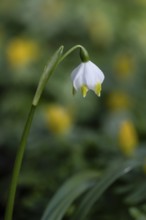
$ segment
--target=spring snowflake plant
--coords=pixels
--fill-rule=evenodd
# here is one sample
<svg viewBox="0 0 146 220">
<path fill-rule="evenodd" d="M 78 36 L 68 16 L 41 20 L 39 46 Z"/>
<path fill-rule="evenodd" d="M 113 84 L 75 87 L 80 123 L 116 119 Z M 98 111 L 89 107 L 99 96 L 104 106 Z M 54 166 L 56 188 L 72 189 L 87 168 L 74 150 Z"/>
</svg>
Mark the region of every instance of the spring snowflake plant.
<svg viewBox="0 0 146 220">
<path fill-rule="evenodd" d="M 73 85 L 73 90 L 74 92 L 80 89 L 81 89 L 83 97 L 85 97 L 88 90 L 93 90 L 97 96 L 100 96 L 101 92 L 101 86 L 103 82 L 104 78 L 104 75 L 100 69 L 93 63 L 89 60 L 89 56 L 87 51 L 84 47 L 80 45 L 76 45 L 69 50 L 64 54 L 63 53 L 63 46 L 60 47 L 55 53 L 45 68 L 43 73 L 41 77 L 33 99 L 29 114 L 24 128 L 19 147 L 17 153 L 14 165 L 12 177 L 6 210 L 5 215 L 5 220 L 10 220 L 12 219 L 14 204 L 15 197 L 18 180 L 19 175 L 22 162 L 25 148 L 31 125 L 33 117 L 43 91 L 45 87 L 47 82 L 51 76 L 58 65 L 59 64 L 71 53 L 78 48 L 80 49 L 80 53 L 81 63 L 78 67 L 74 69 L 71 75 L 71 77 Z"/>
<path fill-rule="evenodd" d="M 97 96 L 100 96 L 101 92 L 101 85 L 104 79 L 104 75 L 100 69 L 93 63 L 90 61 L 85 61 L 87 62 L 83 62 L 72 72 L 71 76 L 73 83 L 73 91 L 75 91 L 81 88 L 81 90 L 84 98 L 89 90 L 93 90 Z"/>
</svg>

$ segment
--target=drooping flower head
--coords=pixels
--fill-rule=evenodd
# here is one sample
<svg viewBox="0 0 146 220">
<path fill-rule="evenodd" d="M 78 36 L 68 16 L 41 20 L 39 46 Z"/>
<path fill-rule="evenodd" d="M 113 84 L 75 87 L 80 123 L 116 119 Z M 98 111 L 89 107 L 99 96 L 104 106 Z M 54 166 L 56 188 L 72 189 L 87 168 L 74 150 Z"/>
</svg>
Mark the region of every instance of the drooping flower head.
<svg viewBox="0 0 146 220">
<path fill-rule="evenodd" d="M 71 74 L 71 78 L 73 83 L 73 91 L 78 91 L 76 90 L 81 89 L 83 97 L 85 97 L 88 91 L 89 90 L 90 90 L 94 91 L 97 96 L 100 96 L 101 92 L 101 85 L 104 79 L 104 75 L 102 71 L 93 63 L 90 61 L 88 56 L 83 52 L 85 51 L 81 51 L 81 57 L 82 63 L 76 68 L 75 68 Z"/>
</svg>

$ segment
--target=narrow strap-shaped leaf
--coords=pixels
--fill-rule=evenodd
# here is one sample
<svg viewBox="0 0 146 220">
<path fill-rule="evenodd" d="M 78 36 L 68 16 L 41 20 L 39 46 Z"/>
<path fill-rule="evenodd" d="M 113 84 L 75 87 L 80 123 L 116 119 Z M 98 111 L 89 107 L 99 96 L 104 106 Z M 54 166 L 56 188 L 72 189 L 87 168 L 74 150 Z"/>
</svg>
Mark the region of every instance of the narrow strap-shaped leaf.
<svg viewBox="0 0 146 220">
<path fill-rule="evenodd" d="M 35 106 L 38 104 L 39 100 L 44 89 L 49 79 L 53 73 L 55 69 L 59 63 L 60 58 L 63 52 L 63 48 L 65 47 L 61 46 L 54 54 L 50 60 L 49 61 L 44 70 L 43 74 L 42 74 L 36 91 L 32 104 Z"/>
<path fill-rule="evenodd" d="M 126 202 L 134 204 L 143 201 L 141 200 L 145 200 L 146 194 L 146 183 L 144 182 L 138 185 L 140 186 L 136 188 L 131 192 L 133 193 L 130 193 L 126 199 Z"/>
<path fill-rule="evenodd" d="M 74 217 L 73 216 L 73 220 L 84 220 L 94 204 L 100 197 L 109 186 L 120 177 L 134 168 L 138 166 L 143 162 L 139 160 L 132 160 L 130 161 L 123 161 L 119 162 L 119 161 L 114 164 L 113 165 L 113 166 L 109 168 L 102 178 L 96 183 L 85 196 L 77 210 L 77 211 Z"/>
<path fill-rule="evenodd" d="M 51 211 L 48 217 L 47 215 L 47 219 L 52 220 L 58 220 L 62 219 L 62 218 L 73 201 L 79 196 L 92 185 L 90 184 L 92 183 L 86 182 L 82 184 L 81 185 L 76 187 L 72 189 L 72 192 L 69 192 L 68 197 L 67 195 L 64 199 L 63 197 L 62 200 L 52 212 Z"/>
<path fill-rule="evenodd" d="M 46 209 L 42 218 L 42 220 L 61 220 L 63 216 L 72 202 L 93 184 L 97 178 L 98 176 L 97 172 L 91 171 L 87 171 L 80 174 L 76 175 L 67 181 L 58 191 L 50 202 Z"/>
</svg>

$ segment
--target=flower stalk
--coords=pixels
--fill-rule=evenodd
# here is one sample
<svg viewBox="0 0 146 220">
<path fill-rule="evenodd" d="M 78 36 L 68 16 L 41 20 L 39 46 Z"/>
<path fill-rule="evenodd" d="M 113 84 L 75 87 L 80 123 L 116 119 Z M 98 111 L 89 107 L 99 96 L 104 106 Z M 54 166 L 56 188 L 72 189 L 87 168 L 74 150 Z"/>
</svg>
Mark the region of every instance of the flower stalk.
<svg viewBox="0 0 146 220">
<path fill-rule="evenodd" d="M 63 51 L 63 46 L 61 46 L 56 52 L 51 59 L 48 64 L 45 68 L 43 73 L 41 77 L 33 99 L 29 114 L 25 125 L 24 128 L 21 139 L 19 147 L 17 152 L 16 157 L 14 164 L 12 176 L 8 198 L 8 200 L 5 215 L 5 220 L 10 220 L 12 219 L 14 203 L 17 185 L 18 183 L 18 179 L 22 162 L 26 144 L 34 115 L 35 111 L 43 91 L 49 78 L 50 78 L 58 64 L 58 63 Z"/>
<path fill-rule="evenodd" d="M 76 45 L 70 49 L 63 55 L 62 56 L 63 50 L 63 46 L 59 47 L 59 48 L 52 57 L 48 64 L 45 68 L 38 84 L 31 106 L 24 128 L 21 138 L 20 144 L 17 152 L 16 157 L 14 164 L 11 182 L 10 187 L 7 204 L 5 214 L 5 220 L 12 220 L 14 204 L 19 175 L 23 159 L 24 152 L 31 126 L 35 111 L 37 107 L 43 91 L 48 81 L 54 72 L 58 65 L 59 64 L 70 54 L 75 50 L 79 48 L 80 50 L 80 57 L 83 64 L 86 64 L 91 61 L 89 61 L 89 57 L 88 53 L 84 47 L 80 45 Z M 89 88 L 87 82 L 87 85 L 82 85 L 82 81 L 81 83 L 83 95 L 85 97 L 87 92 Z M 101 86 L 97 86 L 96 90 L 98 94 Z M 79 88 L 74 87 L 73 86 L 74 92 Z M 101 82 L 102 80 L 103 82 L 103 76 L 102 78 Z"/>
<path fill-rule="evenodd" d="M 69 55 L 75 50 L 78 49 L 80 49 L 80 57 L 83 62 L 85 62 L 89 60 L 89 56 L 87 51 L 83 46 L 79 45 L 76 45 L 70 49 L 60 58 L 59 63 L 60 63 Z"/>
<path fill-rule="evenodd" d="M 24 153 L 27 140 L 30 129 L 32 122 L 36 107 L 32 105 L 29 113 L 28 116 L 21 139 L 19 148 L 18 149 L 16 157 L 14 164 L 14 165 L 11 182 L 8 199 L 5 215 L 5 220 L 10 220 L 12 219 L 14 203 L 16 191 L 16 189 L 18 182 L 18 178 L 20 171 L 21 166 Z"/>
</svg>

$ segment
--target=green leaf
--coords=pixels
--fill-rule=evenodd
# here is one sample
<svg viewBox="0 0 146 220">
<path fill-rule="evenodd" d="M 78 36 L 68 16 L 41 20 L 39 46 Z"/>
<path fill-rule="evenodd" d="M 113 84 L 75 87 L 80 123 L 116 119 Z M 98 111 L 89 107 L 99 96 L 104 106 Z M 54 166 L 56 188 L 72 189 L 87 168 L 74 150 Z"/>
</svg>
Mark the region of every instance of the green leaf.
<svg viewBox="0 0 146 220">
<path fill-rule="evenodd" d="M 145 213 L 141 212 L 141 211 L 134 207 L 131 207 L 129 211 L 132 217 L 136 220 L 145 220 L 146 218 L 146 217 Z"/>
<path fill-rule="evenodd" d="M 93 184 L 99 175 L 98 176 L 97 172 L 91 171 L 87 171 L 80 174 L 76 175 L 67 181 L 58 191 L 50 202 L 45 211 L 41 220 L 58 220 L 62 219 L 68 208 L 74 200 L 78 197 L 85 191 L 90 187 L 94 185 Z"/>
<path fill-rule="evenodd" d="M 138 166 L 144 162 L 141 160 L 133 160 L 125 161 L 121 160 L 123 161 L 115 161 L 110 168 L 109 167 L 104 175 L 98 182 L 95 186 L 90 189 L 90 190 L 85 196 L 77 210 L 77 211 L 74 217 L 73 216 L 73 220 L 84 220 L 94 204 L 100 197 L 104 192 L 112 183 L 125 174 L 130 171 L 134 168 Z"/>
<path fill-rule="evenodd" d="M 53 73 L 55 69 L 59 63 L 59 61 L 63 52 L 63 48 L 65 47 L 61 46 L 54 54 L 50 60 L 49 61 L 44 70 L 42 75 L 41 76 L 36 92 L 33 100 L 33 104 L 35 107 L 38 103 L 42 93 L 49 79 Z"/>
<path fill-rule="evenodd" d="M 146 197 L 146 186 L 145 182 L 141 182 L 143 183 L 139 183 L 139 184 L 136 189 L 135 187 L 131 193 L 130 193 L 126 199 L 126 202 L 132 204 L 134 204 L 144 201 Z"/>
</svg>

